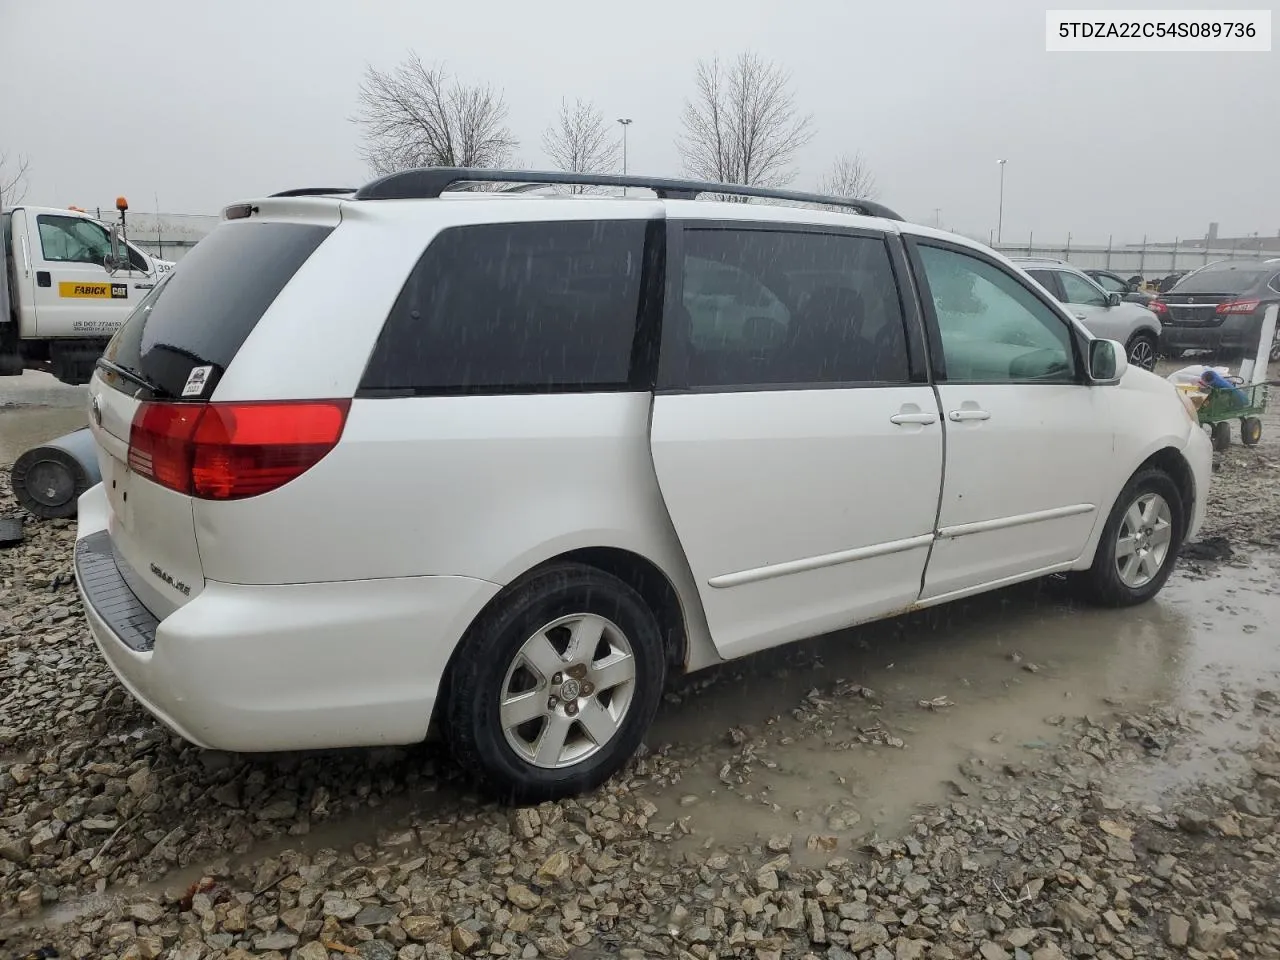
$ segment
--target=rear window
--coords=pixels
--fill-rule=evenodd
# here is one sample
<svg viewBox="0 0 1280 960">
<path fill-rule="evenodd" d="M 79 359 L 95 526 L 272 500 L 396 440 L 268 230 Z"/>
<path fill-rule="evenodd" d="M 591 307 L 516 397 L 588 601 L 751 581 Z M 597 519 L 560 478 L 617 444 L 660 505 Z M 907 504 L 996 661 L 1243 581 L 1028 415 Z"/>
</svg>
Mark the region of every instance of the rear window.
<svg viewBox="0 0 1280 960">
<path fill-rule="evenodd" d="M 620 389 L 629 386 L 641 298 L 646 221 L 574 221 L 461 226 L 442 231 L 419 260 L 394 305 L 367 366 L 361 391 L 421 394 L 544 392 Z"/>
<path fill-rule="evenodd" d="M 1239 293 L 1247 291 L 1259 283 L 1272 270 L 1246 267 L 1238 268 L 1201 270 L 1184 278 L 1173 287 L 1171 293 Z"/>
<path fill-rule="evenodd" d="M 158 386 L 163 393 L 179 399 L 197 367 L 211 367 L 203 376 L 195 375 L 204 388 L 191 399 L 207 396 L 277 295 L 334 228 L 327 226 L 272 222 L 224 223 L 199 242 L 171 273 L 141 301 L 108 345 L 104 358 Z"/>
</svg>

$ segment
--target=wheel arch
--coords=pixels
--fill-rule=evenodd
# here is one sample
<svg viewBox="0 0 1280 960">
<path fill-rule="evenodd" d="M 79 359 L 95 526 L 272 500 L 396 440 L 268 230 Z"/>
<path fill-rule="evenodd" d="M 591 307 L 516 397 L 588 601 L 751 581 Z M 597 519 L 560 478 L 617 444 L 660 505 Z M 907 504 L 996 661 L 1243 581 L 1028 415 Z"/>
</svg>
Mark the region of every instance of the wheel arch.
<svg viewBox="0 0 1280 960">
<path fill-rule="evenodd" d="M 1190 524 L 1194 515 L 1195 499 L 1198 494 L 1193 471 L 1182 450 L 1171 443 L 1165 443 L 1150 451 L 1127 472 L 1104 509 L 1099 509 L 1093 531 L 1084 551 L 1072 568 L 1082 570 L 1091 566 L 1099 548 L 1103 531 L 1116 501 L 1134 476 L 1146 469 L 1154 467 L 1167 474 L 1175 485 L 1182 500 L 1184 525 Z"/>
<path fill-rule="evenodd" d="M 614 576 L 635 589 L 658 620 L 666 649 L 668 674 L 695 670 L 719 661 L 700 608 L 692 610 L 687 607 L 673 578 L 653 560 L 633 550 L 615 546 L 587 546 L 564 550 L 533 563 L 523 572 L 509 580 L 473 617 L 463 636 L 495 606 L 529 577 L 551 566 L 563 563 L 578 563 Z M 450 655 L 441 679 L 442 692 L 451 686 L 450 676 L 464 644 L 459 642 Z M 436 701 L 436 720 L 445 699 L 443 694 Z"/>
<path fill-rule="evenodd" d="M 1184 523 L 1189 523 L 1194 512 L 1194 506 L 1197 493 L 1194 475 L 1190 465 L 1181 451 L 1173 447 L 1164 447 L 1148 457 L 1130 474 L 1130 478 L 1143 470 L 1154 467 L 1163 471 L 1172 479 L 1181 497 L 1184 514 Z"/>
</svg>

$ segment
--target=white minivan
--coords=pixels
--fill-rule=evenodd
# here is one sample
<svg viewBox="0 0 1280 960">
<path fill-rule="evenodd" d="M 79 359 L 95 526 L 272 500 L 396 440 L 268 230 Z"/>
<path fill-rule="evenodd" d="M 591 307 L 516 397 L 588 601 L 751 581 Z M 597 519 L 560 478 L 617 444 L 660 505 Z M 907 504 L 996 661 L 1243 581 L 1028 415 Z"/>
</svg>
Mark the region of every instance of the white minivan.
<svg viewBox="0 0 1280 960">
<path fill-rule="evenodd" d="M 1094 338 L 1023 272 L 985 246 L 903 220 L 871 202 L 676 180 L 431 168 L 390 175 L 355 191 L 298 191 L 228 207 L 223 222 L 145 299 L 111 341 L 89 387 L 103 482 L 81 497 L 75 569 L 89 624 L 102 653 L 128 689 L 171 729 L 196 744 L 238 752 L 415 743 L 437 723 L 461 763 L 504 799 L 525 802 L 588 790 L 619 770 L 640 744 L 669 677 L 810 636 L 1055 573 L 1071 572 L 1097 602 L 1125 606 L 1153 598 L 1203 515 L 1212 452 L 1194 414 L 1169 382 L 1127 364 L 1123 346 Z M 623 197 L 458 190 L 473 181 L 644 187 L 650 195 Z M 773 198 L 769 205 L 695 199 L 704 192 Z"/>
</svg>

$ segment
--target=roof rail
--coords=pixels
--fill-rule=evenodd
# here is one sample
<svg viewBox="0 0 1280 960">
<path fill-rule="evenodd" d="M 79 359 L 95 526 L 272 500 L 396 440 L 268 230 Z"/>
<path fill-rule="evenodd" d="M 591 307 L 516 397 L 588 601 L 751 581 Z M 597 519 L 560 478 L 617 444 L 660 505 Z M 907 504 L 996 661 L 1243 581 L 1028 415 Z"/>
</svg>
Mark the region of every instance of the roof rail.
<svg viewBox="0 0 1280 960">
<path fill-rule="evenodd" d="M 1010 256 L 1010 260 L 1021 261 L 1029 261 L 1053 263 L 1067 263 L 1069 262 L 1060 258 L 1038 256 L 1020 255 Z"/>
<path fill-rule="evenodd" d="M 660 199 L 696 199 L 700 194 L 711 193 L 844 207 L 865 215 L 901 221 L 902 217 L 890 209 L 874 201 L 762 187 L 670 178 L 557 171 L 501 170 L 478 168 L 425 167 L 392 173 L 366 184 L 354 193 L 355 200 L 410 199 L 434 199 L 456 184 L 487 182 L 530 184 L 529 190 L 544 185 L 564 185 L 630 187 L 652 190 Z"/>
<path fill-rule="evenodd" d="M 314 196 L 355 193 L 357 188 L 343 187 L 306 187 L 287 190 L 269 195 L 271 197 L 291 197 Z"/>
</svg>

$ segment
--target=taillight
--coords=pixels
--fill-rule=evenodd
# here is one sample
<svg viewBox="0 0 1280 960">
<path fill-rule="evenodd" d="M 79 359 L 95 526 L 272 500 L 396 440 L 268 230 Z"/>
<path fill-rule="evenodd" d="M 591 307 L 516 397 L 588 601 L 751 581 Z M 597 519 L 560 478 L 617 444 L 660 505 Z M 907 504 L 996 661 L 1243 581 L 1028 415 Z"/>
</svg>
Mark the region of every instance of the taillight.
<svg viewBox="0 0 1280 960">
<path fill-rule="evenodd" d="M 1246 314 L 1254 312 L 1258 306 L 1260 301 L 1257 299 L 1249 299 L 1247 300 L 1237 300 L 1225 302 L 1218 305 L 1214 313 L 1224 315 L 1231 314 Z"/>
<path fill-rule="evenodd" d="M 1157 314 L 1168 314 L 1169 310 L 1168 306 L 1163 302 L 1159 300 L 1153 300 L 1146 305 L 1148 309 Z"/>
<path fill-rule="evenodd" d="M 177 403 L 147 402 L 139 406 L 131 425 L 129 464 L 132 470 L 168 488 L 187 495 L 214 500 L 241 499 L 275 490 L 306 472 L 333 449 L 341 436 L 351 401 L 343 399 L 287 402 Z"/>
</svg>

